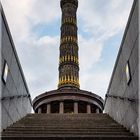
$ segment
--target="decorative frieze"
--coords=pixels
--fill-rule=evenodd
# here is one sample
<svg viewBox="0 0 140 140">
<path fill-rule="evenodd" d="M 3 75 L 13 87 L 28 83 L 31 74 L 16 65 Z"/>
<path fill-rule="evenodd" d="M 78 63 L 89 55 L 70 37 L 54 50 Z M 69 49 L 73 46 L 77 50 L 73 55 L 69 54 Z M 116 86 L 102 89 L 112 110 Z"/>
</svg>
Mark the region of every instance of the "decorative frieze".
<svg viewBox="0 0 140 140">
<path fill-rule="evenodd" d="M 64 85 L 68 84 L 73 85 L 79 88 L 80 84 L 79 86 L 79 78 L 71 75 L 72 76 L 67 75 L 69 76 L 64 75 L 66 76 L 61 76 L 59 79 L 59 83 L 58 87 L 62 87 L 60 86 L 62 85 L 66 84 Z"/>
<path fill-rule="evenodd" d="M 74 36 L 64 36 L 66 37 L 62 37 L 60 41 L 60 44 L 72 42 L 72 43 L 76 43 L 77 45 L 77 38 Z"/>
<path fill-rule="evenodd" d="M 67 17 L 67 18 L 62 19 L 62 25 L 66 23 L 67 24 L 72 24 L 76 25 L 77 23 L 75 18 L 71 17 Z"/>
<path fill-rule="evenodd" d="M 67 62 L 73 62 L 79 65 L 79 62 L 77 57 L 69 55 L 64 56 L 60 57 L 59 61 L 59 65 L 60 64 Z"/>
</svg>

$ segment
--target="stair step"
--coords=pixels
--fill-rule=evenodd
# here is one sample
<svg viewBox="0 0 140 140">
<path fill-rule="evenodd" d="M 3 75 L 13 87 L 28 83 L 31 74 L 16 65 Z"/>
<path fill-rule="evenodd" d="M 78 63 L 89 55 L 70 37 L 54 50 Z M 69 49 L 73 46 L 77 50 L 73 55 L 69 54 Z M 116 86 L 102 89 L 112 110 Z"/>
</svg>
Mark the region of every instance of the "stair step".
<svg viewBox="0 0 140 140">
<path fill-rule="evenodd" d="M 72 127 L 74 128 L 70 127 L 69 128 L 67 127 L 68 128 L 64 127 L 66 128 L 62 127 L 55 127 L 57 126 L 53 127 L 34 127 L 30 126 L 32 127 L 11 127 L 7 128 L 7 131 L 12 130 L 26 130 L 24 131 L 28 130 L 26 131 L 33 130 L 56 130 L 54 129 L 61 130 L 87 130 L 102 131 L 128 131 L 126 129 L 122 128 L 114 128 L 116 127 L 112 128 L 76 128 Z"/>
<path fill-rule="evenodd" d="M 138 138 L 137 137 L 129 136 L 130 137 L 126 136 L 116 136 L 112 135 L 108 136 L 100 136 L 96 135 L 92 136 L 91 134 L 91 136 L 87 135 L 81 135 L 83 136 L 79 135 L 75 136 L 69 135 L 65 136 L 61 135 L 48 135 L 47 137 L 45 136 L 40 135 L 36 137 L 37 136 L 31 135 L 26 135 L 26 137 L 22 137 L 21 135 L 18 135 L 14 137 L 12 136 L 3 137 L 3 140 L 22 140 L 20 139 L 25 140 L 33 140 L 31 139 L 36 140 L 138 140 Z"/>
<path fill-rule="evenodd" d="M 12 129 L 13 128 L 32 128 L 30 127 L 35 128 L 41 128 L 39 127 L 43 128 L 42 127 L 50 129 L 48 128 L 52 129 L 50 128 L 55 129 L 53 128 L 60 129 L 64 129 L 62 128 L 66 129 L 65 128 L 69 129 L 70 128 L 75 129 L 75 128 L 79 129 L 77 128 L 85 129 L 83 128 L 92 129 L 97 129 L 95 128 L 100 129 L 120 129 L 125 127 L 119 126 L 113 126 L 115 125 L 108 126 L 102 125 L 104 126 L 93 125 L 95 126 L 91 125 L 59 125 L 55 124 L 57 125 L 39 125 L 41 126 L 37 125 L 27 125 L 29 126 L 25 125 L 21 125 L 9 127 Z M 7 130 L 9 128 L 8 126 Z"/>
<path fill-rule="evenodd" d="M 28 136 L 27 135 L 31 136 L 29 135 L 34 135 L 34 138 L 36 136 L 40 136 L 41 135 L 47 137 L 50 135 L 55 135 L 53 136 L 59 135 L 64 136 L 71 135 L 75 136 L 79 135 L 84 136 L 93 136 L 91 137 L 98 136 L 104 136 L 104 135 L 109 137 L 111 135 L 115 137 L 120 136 L 134 136 L 130 134 L 113 133 L 93 133 L 95 134 L 91 133 L 85 133 L 81 134 L 80 132 L 78 133 L 58 133 L 60 132 L 54 133 L 50 133 L 48 132 L 47 134 L 43 133 L 37 133 L 39 134 L 33 133 L 19 133 L 15 134 L 11 133 L 6 133 L 6 136 L 19 136 L 23 137 L 24 135 Z"/>
<path fill-rule="evenodd" d="M 2 140 L 19 140 L 19 136 L 21 138 L 22 136 L 22 140 L 26 139 L 27 140 L 32 140 L 32 139 L 36 140 L 40 140 L 40 138 L 45 140 L 75 140 L 138 140 L 138 138 L 128 131 L 122 126 L 109 117 L 107 114 L 29 114 L 3 131 L 2 134 L 2 138 L 5 138 Z"/>
<path fill-rule="evenodd" d="M 10 130 L 5 133 L 14 133 L 12 134 L 19 133 L 93 133 L 91 134 L 98 133 L 113 133 L 126 134 L 130 134 L 130 135 L 132 134 L 127 131 L 122 130 L 124 131 L 118 131 L 114 130 L 116 131 L 108 130 L 105 131 L 101 130 L 63 130 L 65 129 L 61 130 L 45 130 L 41 129 L 43 130 Z"/>
<path fill-rule="evenodd" d="M 27 133 L 31 134 L 33 133 L 38 134 L 42 133 L 40 134 L 52 134 L 57 133 L 66 134 L 70 133 L 71 134 L 76 134 L 81 133 L 83 136 L 84 132 L 86 134 L 97 134 L 95 133 L 100 134 L 114 134 L 118 135 L 116 134 L 121 135 L 132 135 L 132 134 L 126 131 L 97 131 L 93 130 L 95 131 L 91 130 L 29 130 L 31 131 L 25 130 L 21 130 L 23 131 L 18 130 L 14 131 L 15 130 L 10 130 L 8 131 L 4 134 L 9 134 L 13 133 L 14 134 L 19 134 L 17 133 L 22 134 Z"/>
</svg>

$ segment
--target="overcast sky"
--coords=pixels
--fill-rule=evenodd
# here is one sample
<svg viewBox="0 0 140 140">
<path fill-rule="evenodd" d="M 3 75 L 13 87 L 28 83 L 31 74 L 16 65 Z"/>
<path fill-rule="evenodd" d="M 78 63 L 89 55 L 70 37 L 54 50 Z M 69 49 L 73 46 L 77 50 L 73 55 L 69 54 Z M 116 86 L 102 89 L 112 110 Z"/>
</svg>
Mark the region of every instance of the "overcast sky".
<svg viewBox="0 0 140 140">
<path fill-rule="evenodd" d="M 58 81 L 58 60 L 59 56 L 60 36 L 60 25 L 61 17 L 60 0 L 2 0 L 2 3 L 9 26 L 24 73 L 32 99 L 36 96 L 42 93 L 50 90 L 57 89 Z M 79 51 L 80 73 L 80 85 L 81 89 L 87 90 L 97 94 L 104 98 L 107 90 L 113 69 L 124 31 L 132 5 L 133 0 L 79 0 L 79 5 L 77 13 L 78 23 L 78 31 Z"/>
</svg>

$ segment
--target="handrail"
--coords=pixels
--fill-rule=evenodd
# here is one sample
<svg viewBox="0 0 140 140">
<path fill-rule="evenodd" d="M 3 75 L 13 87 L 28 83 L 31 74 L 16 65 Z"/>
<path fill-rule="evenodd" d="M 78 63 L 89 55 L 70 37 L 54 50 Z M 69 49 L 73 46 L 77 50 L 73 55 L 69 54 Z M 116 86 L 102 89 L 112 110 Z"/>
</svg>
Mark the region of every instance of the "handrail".
<svg viewBox="0 0 140 140">
<path fill-rule="evenodd" d="M 106 94 L 106 98 L 111 97 L 112 98 L 124 100 L 127 100 L 131 102 L 137 102 L 138 99 L 131 98 L 118 96 Z"/>
<path fill-rule="evenodd" d="M 0 100 L 11 100 L 15 98 L 22 98 L 23 96 L 23 98 L 27 97 L 30 98 L 30 94 L 26 94 L 28 95 L 16 95 L 12 96 L 2 97 Z"/>
</svg>

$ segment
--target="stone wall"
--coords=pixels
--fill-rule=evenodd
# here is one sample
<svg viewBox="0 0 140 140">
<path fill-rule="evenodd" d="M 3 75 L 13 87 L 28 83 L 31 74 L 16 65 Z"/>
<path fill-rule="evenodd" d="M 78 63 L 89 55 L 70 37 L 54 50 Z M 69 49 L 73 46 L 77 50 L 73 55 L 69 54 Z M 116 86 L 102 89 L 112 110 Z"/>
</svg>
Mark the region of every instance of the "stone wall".
<svg viewBox="0 0 140 140">
<path fill-rule="evenodd" d="M 30 96 L 26 83 L 23 73 L 15 48 L 10 32 L 8 26 L 8 25 L 4 14 L 2 10 L 1 15 L 1 34 L 2 32 L 1 41 L 2 41 L 1 48 L 1 88 L 2 86 L 1 92 L 2 90 L 1 97 L 1 129 L 3 129 L 15 122 L 27 114 L 31 112 L 31 100 Z M 4 66 L 8 65 L 7 66 L 7 67 Z"/>
<path fill-rule="evenodd" d="M 121 45 L 119 52 L 114 69 L 110 83 L 108 89 L 106 96 L 105 107 L 105 112 L 107 113 L 114 119 L 118 122 L 123 125 L 129 130 L 137 135 L 138 135 L 138 103 L 139 99 L 138 86 L 138 64 L 139 66 L 138 59 L 138 45 L 139 45 L 138 41 L 139 37 L 138 24 L 138 0 L 134 0 L 133 6 L 130 15 L 126 28 Z M 126 72 L 126 67 L 128 63 L 128 67 L 129 71 Z M 129 75 L 129 76 L 126 75 L 130 74 Z"/>
</svg>

